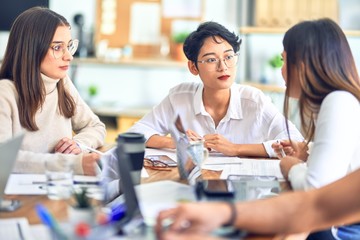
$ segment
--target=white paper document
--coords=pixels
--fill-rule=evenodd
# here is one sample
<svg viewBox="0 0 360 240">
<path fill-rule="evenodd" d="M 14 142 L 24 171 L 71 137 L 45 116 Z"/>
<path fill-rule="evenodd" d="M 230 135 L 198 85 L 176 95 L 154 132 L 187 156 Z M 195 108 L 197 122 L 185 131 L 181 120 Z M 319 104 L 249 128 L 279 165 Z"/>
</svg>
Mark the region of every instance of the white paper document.
<svg viewBox="0 0 360 240">
<path fill-rule="evenodd" d="M 11 174 L 7 183 L 5 191 L 5 194 L 30 195 L 43 195 L 47 194 L 46 185 L 46 178 L 45 174 Z M 73 179 L 75 184 L 80 185 L 91 185 L 99 183 L 99 178 L 95 176 L 74 175 Z"/>
<path fill-rule="evenodd" d="M 5 190 L 5 194 L 26 195 L 46 195 L 47 191 L 45 185 L 46 181 L 46 177 L 45 174 L 11 174 L 8 180 L 7 185 Z"/>
<path fill-rule="evenodd" d="M 9 239 L 16 240 L 30 240 L 34 239 L 31 231 L 30 230 L 30 226 L 27 219 L 23 217 L 19 218 L 0 219 L 0 239 L 6 239 L 11 240 Z"/>
<path fill-rule="evenodd" d="M 275 176 L 280 180 L 284 180 L 284 178 L 281 172 L 279 164 L 281 160 L 257 159 L 249 159 L 241 158 L 241 164 L 227 164 L 223 167 L 223 171 L 220 177 L 222 179 L 227 179 L 229 175 L 254 175 L 271 176 Z"/>
<path fill-rule="evenodd" d="M 187 185 L 172 181 L 166 181 L 160 181 L 136 186 L 136 192 L 139 200 L 141 211 L 144 216 L 146 223 L 151 226 L 155 224 L 156 217 L 161 210 L 171 208 L 176 206 L 180 202 L 184 202 L 195 201 L 196 199 L 194 190 L 192 186 Z"/>
</svg>

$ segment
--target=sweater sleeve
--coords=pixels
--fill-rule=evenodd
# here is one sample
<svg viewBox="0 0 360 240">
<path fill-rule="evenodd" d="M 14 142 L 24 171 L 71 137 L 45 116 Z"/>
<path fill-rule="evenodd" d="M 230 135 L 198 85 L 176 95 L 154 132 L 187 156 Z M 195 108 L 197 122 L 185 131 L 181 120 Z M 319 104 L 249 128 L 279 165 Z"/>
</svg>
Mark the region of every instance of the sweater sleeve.
<svg viewBox="0 0 360 240">
<path fill-rule="evenodd" d="M 73 155 L 75 154 L 45 153 L 36 153 L 28 151 L 20 150 L 16 161 L 13 170 L 14 173 L 30 173 L 41 174 L 45 173 L 46 168 L 45 163 L 46 161 L 51 163 L 51 168 L 54 170 L 60 170 L 64 163 L 68 163 L 72 165 L 74 172 L 74 174 L 81 175 L 83 174 L 82 164 L 82 160 L 83 154 Z"/>
<path fill-rule="evenodd" d="M 71 119 L 73 130 L 76 133 L 73 137 L 74 140 L 83 144 L 90 147 L 95 148 L 101 147 L 104 143 L 106 133 L 105 124 L 101 122 L 98 116 L 94 114 L 90 108 L 84 101 L 79 94 L 72 82 L 68 78 L 66 83 L 76 103 L 76 111 L 75 115 Z"/>
</svg>

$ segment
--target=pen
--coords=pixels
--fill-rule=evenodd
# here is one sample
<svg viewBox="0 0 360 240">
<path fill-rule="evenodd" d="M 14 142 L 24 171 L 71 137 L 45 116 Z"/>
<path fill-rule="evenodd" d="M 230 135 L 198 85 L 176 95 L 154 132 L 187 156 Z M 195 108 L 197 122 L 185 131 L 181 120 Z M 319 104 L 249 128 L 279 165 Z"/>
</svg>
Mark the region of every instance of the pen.
<svg viewBox="0 0 360 240">
<path fill-rule="evenodd" d="M 20 240 L 24 240 L 25 239 L 23 234 L 20 222 L 17 221 L 17 227 L 20 239 Z"/>
<path fill-rule="evenodd" d="M 77 142 L 77 144 L 80 148 L 89 150 L 90 152 L 94 152 L 100 155 L 101 156 L 105 155 L 104 154 L 104 153 L 93 148 L 87 146 L 83 144 Z M 97 161 L 98 167 L 99 165 L 100 170 L 102 170 L 102 166 L 101 161 Z"/>
<path fill-rule="evenodd" d="M 102 156 L 103 154 L 104 156 L 104 153 L 93 148 L 87 146 L 83 144 L 77 142 L 77 144 L 80 148 L 89 150 L 90 152 L 94 152 Z"/>
<path fill-rule="evenodd" d="M 41 221 L 47 226 L 55 233 L 58 238 L 56 239 L 67 239 L 61 231 L 56 221 L 47 209 L 42 205 L 41 204 L 37 204 L 35 208 L 38 215 Z"/>
<path fill-rule="evenodd" d="M 281 156 L 282 158 L 286 156 L 286 155 L 283 148 L 280 149 Z M 281 144 L 281 142 L 279 140 L 275 141 L 279 144 Z"/>
<path fill-rule="evenodd" d="M 99 181 L 81 181 L 75 180 L 74 179 L 73 184 L 78 185 L 99 185 L 102 183 Z M 41 181 L 40 181 L 33 181 L 32 184 L 37 184 L 44 185 L 48 183 Z"/>
</svg>

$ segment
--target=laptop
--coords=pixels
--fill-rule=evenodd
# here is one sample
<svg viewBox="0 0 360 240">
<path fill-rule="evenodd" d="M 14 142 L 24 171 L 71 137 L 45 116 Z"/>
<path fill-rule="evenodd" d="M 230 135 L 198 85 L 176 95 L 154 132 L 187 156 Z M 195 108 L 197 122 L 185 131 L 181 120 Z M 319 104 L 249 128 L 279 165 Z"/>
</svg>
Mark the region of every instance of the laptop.
<svg viewBox="0 0 360 240">
<path fill-rule="evenodd" d="M 1 164 L 0 173 L 0 211 L 13 211 L 20 207 L 20 202 L 16 200 L 3 200 L 4 192 L 9 177 L 11 173 L 24 137 L 24 134 L 22 133 L 7 141 L 0 144 L 0 160 Z M 0 219 L 0 239 L 24 239 L 32 240 L 33 238 L 31 234 L 30 227 L 27 219 L 22 217 L 20 218 L 16 218 Z"/>
<path fill-rule="evenodd" d="M 7 141 L 0 144 L 0 160 L 1 164 L 0 173 L 0 211 L 12 211 L 18 208 L 20 205 L 19 201 L 13 200 L 3 200 L 4 193 L 8 179 L 12 171 L 15 162 L 25 134 L 20 134 Z"/>
</svg>

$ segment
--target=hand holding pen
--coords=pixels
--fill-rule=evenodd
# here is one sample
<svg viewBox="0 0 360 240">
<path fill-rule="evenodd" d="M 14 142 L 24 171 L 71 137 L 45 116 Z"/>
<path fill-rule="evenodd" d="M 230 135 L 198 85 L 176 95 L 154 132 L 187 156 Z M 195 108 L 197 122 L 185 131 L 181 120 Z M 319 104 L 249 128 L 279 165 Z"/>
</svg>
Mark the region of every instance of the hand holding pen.
<svg viewBox="0 0 360 240">
<path fill-rule="evenodd" d="M 55 148 L 55 152 L 67 154 L 79 154 L 83 151 L 82 150 L 77 143 L 77 142 L 72 139 L 65 137 L 64 137 L 56 144 Z"/>
<path fill-rule="evenodd" d="M 276 143 L 273 144 L 272 147 L 277 155 L 279 159 L 281 159 L 285 157 L 286 157 L 286 152 L 285 154 L 284 148 L 281 141 L 280 140 L 276 140 Z"/>
<path fill-rule="evenodd" d="M 308 147 L 306 142 L 304 141 L 300 142 L 293 140 L 291 142 L 288 140 L 277 140 L 272 146 L 274 150 L 277 154 L 279 158 L 282 158 L 286 156 L 290 156 L 295 157 L 304 161 L 307 161 L 308 155 Z M 281 148 L 283 152 L 282 154 L 281 152 Z"/>
<path fill-rule="evenodd" d="M 94 156 L 95 155 L 91 153 L 95 153 L 99 155 L 97 156 L 101 156 L 100 157 L 104 155 L 104 153 L 95 149 L 80 143 L 77 143 L 77 144 L 81 149 L 85 149 L 89 151 L 92 156 Z M 96 175 L 100 173 L 99 170 L 101 171 L 102 167 L 101 161 L 100 158 L 97 158 L 96 162 L 99 168 L 95 168 L 96 171 L 95 174 L 91 173 L 87 175 Z M 87 158 L 91 158 L 91 156 L 87 157 L 84 154 L 83 160 L 83 162 L 85 157 L 85 162 Z M 83 169 L 84 167 L 84 162 L 83 164 Z M 89 166 L 90 168 L 91 171 L 91 166 Z"/>
</svg>

